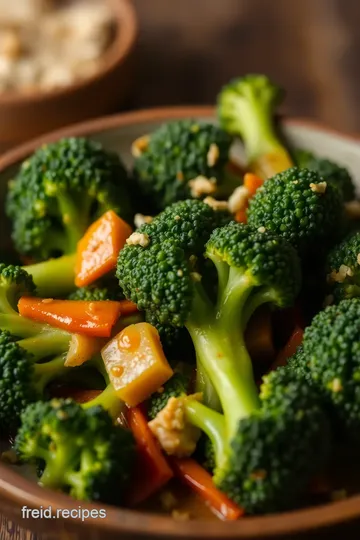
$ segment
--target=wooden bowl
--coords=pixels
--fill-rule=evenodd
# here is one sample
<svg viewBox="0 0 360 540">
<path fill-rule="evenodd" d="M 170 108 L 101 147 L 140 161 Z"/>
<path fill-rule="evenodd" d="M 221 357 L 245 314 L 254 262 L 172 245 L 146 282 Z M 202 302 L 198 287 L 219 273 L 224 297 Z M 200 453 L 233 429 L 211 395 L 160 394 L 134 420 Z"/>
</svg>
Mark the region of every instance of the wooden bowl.
<svg viewBox="0 0 360 540">
<path fill-rule="evenodd" d="M 128 97 L 133 80 L 132 72 L 133 62 L 133 52 L 137 34 L 137 19 L 131 0 L 107 0 L 112 7 L 116 24 L 114 40 L 104 54 L 103 59 L 98 71 L 92 76 L 65 87 L 48 91 L 36 91 L 24 93 L 5 92 L 0 94 L 0 149 L 4 149 L 44 133 L 70 124 L 113 112 Z"/>
<path fill-rule="evenodd" d="M 43 489 L 25 477 L 21 469 L 0 463 L 0 511 L 3 515 L 2 529 L 18 536 L 20 528 L 42 533 L 41 538 L 52 539 L 68 538 L 73 539 L 80 538 L 97 540 L 117 538 L 133 540 L 157 539 L 171 540 L 188 538 L 187 540 L 285 538 L 292 539 L 300 537 L 330 539 L 341 533 L 347 540 L 359 538 L 360 522 L 360 495 L 338 502 L 276 515 L 244 518 L 228 524 L 220 521 L 200 521 L 178 522 L 160 515 L 128 510 L 102 505 L 81 503 L 61 494 Z M 64 136 L 88 136 L 103 143 L 106 148 L 119 151 L 127 163 L 131 164 L 130 143 L 139 136 L 151 131 L 164 121 L 185 117 L 214 121 L 214 110 L 209 107 L 181 107 L 136 112 L 94 120 L 55 132 L 37 139 L 11 151 L 0 158 L 0 201 L 4 200 L 7 182 L 17 170 L 19 163 L 44 142 L 52 141 Z M 353 174 L 356 182 L 360 187 L 360 138 L 347 136 L 327 129 L 317 124 L 299 120 L 284 121 L 284 131 L 292 144 L 312 149 L 323 156 L 330 156 L 335 160 L 346 164 Z M 107 514 L 105 519 L 37 519 L 21 519 L 21 509 L 24 505 L 29 508 L 52 507 L 53 514 L 59 509 L 105 509 Z M 0 248 L 5 246 L 10 233 L 2 211 L 0 217 L 1 243 Z"/>
</svg>

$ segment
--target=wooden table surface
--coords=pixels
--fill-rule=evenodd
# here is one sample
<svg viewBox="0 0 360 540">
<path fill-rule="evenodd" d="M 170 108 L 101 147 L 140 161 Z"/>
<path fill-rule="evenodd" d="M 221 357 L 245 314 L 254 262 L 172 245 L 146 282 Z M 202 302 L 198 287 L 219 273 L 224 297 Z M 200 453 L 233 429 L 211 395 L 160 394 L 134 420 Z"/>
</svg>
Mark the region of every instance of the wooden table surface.
<svg viewBox="0 0 360 540">
<path fill-rule="evenodd" d="M 213 103 L 220 87 L 234 76 L 250 72 L 266 73 L 288 90 L 284 111 L 290 115 L 313 117 L 339 129 L 360 133 L 360 71 L 357 66 L 360 55 L 360 34 L 357 29 L 360 18 L 360 2 L 355 0 L 133 0 L 139 14 L 140 32 L 137 54 L 138 68 L 136 86 L 130 104 L 131 108 L 179 104 L 192 104 Z M 0 540 L 29 539 L 33 536 L 2 520 L 0 515 Z"/>
<path fill-rule="evenodd" d="M 357 67 L 360 54 L 360 34 L 357 29 L 360 18 L 360 1 L 354 0 L 133 0 L 139 15 L 141 31 L 138 52 L 138 80 L 132 105 L 136 108 L 167 104 L 200 103 L 212 103 L 220 87 L 232 77 L 249 72 L 267 73 L 287 90 L 286 113 L 317 118 L 336 128 L 360 132 L 360 72 Z"/>
</svg>

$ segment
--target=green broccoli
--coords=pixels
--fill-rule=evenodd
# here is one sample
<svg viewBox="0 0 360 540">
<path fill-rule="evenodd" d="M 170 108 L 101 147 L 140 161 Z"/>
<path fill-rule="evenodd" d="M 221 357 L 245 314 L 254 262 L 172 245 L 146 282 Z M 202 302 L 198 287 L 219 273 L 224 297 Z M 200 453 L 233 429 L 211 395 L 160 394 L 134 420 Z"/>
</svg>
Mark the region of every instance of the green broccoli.
<svg viewBox="0 0 360 540">
<path fill-rule="evenodd" d="M 351 177 L 347 169 L 330 160 L 317 157 L 311 152 L 306 150 L 296 149 L 293 153 L 297 166 L 317 172 L 326 182 L 331 183 L 341 191 L 344 201 L 350 201 L 355 199 L 355 186 Z"/>
<path fill-rule="evenodd" d="M 54 399 L 49 402 L 38 402 L 29 406 L 22 414 L 22 424 L 15 441 L 15 448 L 21 460 L 35 462 L 42 471 L 39 482 L 42 486 L 67 492 L 76 499 L 98 501 L 116 504 L 123 502 L 124 493 L 130 479 L 135 453 L 135 443 L 130 431 L 114 424 L 112 419 L 106 411 L 97 405 L 85 409 L 71 400 Z"/>
<path fill-rule="evenodd" d="M 360 258 L 360 232 L 355 232 L 346 237 L 341 243 L 335 246 L 329 253 L 326 260 L 326 269 L 328 292 L 333 296 L 333 301 L 337 302 L 343 299 L 356 297 L 360 296 L 360 268 L 359 264 Z"/>
<path fill-rule="evenodd" d="M 360 388 L 360 298 L 342 300 L 339 304 L 327 307 L 315 316 L 310 326 L 306 328 L 301 349 L 289 363 L 289 368 L 312 384 L 330 410 L 334 425 L 341 433 L 345 432 L 350 438 L 359 441 L 360 425 L 360 406 L 359 402 Z"/>
<path fill-rule="evenodd" d="M 264 75 L 248 75 L 233 80 L 223 88 L 218 97 L 218 114 L 221 127 L 230 134 L 238 136 L 243 140 L 248 167 L 261 177 L 266 178 L 271 177 L 275 174 L 294 166 L 290 156 L 278 136 L 274 124 L 274 112 L 282 97 L 280 89 Z"/>
<path fill-rule="evenodd" d="M 70 300 L 89 301 L 103 301 L 107 300 L 116 301 L 124 300 L 124 296 L 120 287 L 117 280 L 102 280 L 98 283 L 95 283 L 85 287 L 78 288 L 69 295 L 68 298 Z"/>
<path fill-rule="evenodd" d="M 46 342 L 42 339 L 30 338 L 17 341 L 9 332 L 1 331 L 0 336 L 0 431 L 5 432 L 11 431 L 18 426 L 21 413 L 28 404 L 44 397 L 46 388 L 50 382 L 63 376 L 67 370 L 64 364 L 64 351 L 61 343 L 50 340 Z"/>
<path fill-rule="evenodd" d="M 249 512 L 267 512 L 291 504 L 291 498 L 285 495 L 293 483 L 295 492 L 304 485 L 313 471 L 314 461 L 301 460 L 291 469 L 290 464 L 297 452 L 297 446 L 301 435 L 304 452 L 308 456 L 317 436 L 324 436 L 311 405 L 310 390 L 304 398 L 304 410 L 308 398 L 309 414 L 299 415 L 298 423 L 284 410 L 281 415 L 260 413 L 260 402 L 252 370 L 252 364 L 245 346 L 244 333 L 248 321 L 255 310 L 266 302 L 282 308 L 293 304 L 300 287 L 300 264 L 296 252 L 286 240 L 269 232 L 258 232 L 245 225 L 231 223 L 214 231 L 204 248 L 206 256 L 214 262 L 218 276 L 218 298 L 215 305 L 206 294 L 191 254 L 181 240 L 177 243 L 178 234 L 169 229 L 167 236 L 157 237 L 156 230 L 149 237 L 149 244 L 145 247 L 134 245 L 125 246 L 119 256 L 117 274 L 126 297 L 137 303 L 141 309 L 149 310 L 161 323 L 187 328 L 194 343 L 198 364 L 206 372 L 220 399 L 223 415 L 190 398 L 184 400 L 188 420 L 206 433 L 215 447 L 216 459 L 215 483 Z M 255 456 L 244 473 L 242 457 L 238 456 L 237 448 L 245 444 L 246 431 L 246 452 Z M 257 476 L 259 463 L 269 464 L 269 470 Z M 282 463 L 281 456 L 285 451 L 292 457 Z M 305 426 L 314 421 L 314 428 L 307 430 Z M 251 473 L 258 480 L 251 482 Z M 274 436 L 267 432 L 269 426 Z M 278 446 L 285 449 L 279 453 Z"/>
<path fill-rule="evenodd" d="M 150 398 L 148 404 L 148 416 L 150 419 L 154 419 L 160 411 L 164 408 L 168 401 L 172 397 L 178 397 L 184 394 L 188 393 L 190 382 L 190 378 L 188 373 L 179 372 L 175 372 L 173 376 L 165 383 L 161 391 L 153 394 Z"/>
<path fill-rule="evenodd" d="M 211 194 L 227 196 L 240 184 L 240 178 L 232 173 L 227 166 L 229 162 L 229 153 L 233 138 L 213 124 L 189 120 L 179 120 L 164 124 L 149 136 L 147 143 L 135 158 L 134 169 L 134 176 L 137 188 L 154 210 L 158 211 L 162 210 L 174 202 L 192 197 L 202 197 Z M 209 185 L 209 190 L 197 190 L 193 182 L 197 177 L 204 177 L 214 183 Z"/>
<path fill-rule="evenodd" d="M 344 211 L 342 198 L 339 192 L 332 183 L 328 184 L 322 180 L 316 172 L 294 167 L 267 180 L 249 202 L 248 217 L 248 224 L 255 229 L 262 227 L 287 239 L 299 252 L 302 257 L 319 252 L 335 243 L 342 232 L 344 223 Z"/>
<path fill-rule="evenodd" d="M 99 143 L 81 138 L 69 138 L 43 146 L 24 162 L 16 177 L 10 181 L 6 205 L 6 211 L 13 224 L 12 238 L 18 251 L 37 260 L 49 259 L 55 255 L 70 254 L 76 250 L 77 243 L 91 223 L 107 210 L 112 209 L 125 219 L 129 218 L 129 206 L 127 188 L 127 174 L 123 165 L 117 155 L 105 151 Z"/>
</svg>

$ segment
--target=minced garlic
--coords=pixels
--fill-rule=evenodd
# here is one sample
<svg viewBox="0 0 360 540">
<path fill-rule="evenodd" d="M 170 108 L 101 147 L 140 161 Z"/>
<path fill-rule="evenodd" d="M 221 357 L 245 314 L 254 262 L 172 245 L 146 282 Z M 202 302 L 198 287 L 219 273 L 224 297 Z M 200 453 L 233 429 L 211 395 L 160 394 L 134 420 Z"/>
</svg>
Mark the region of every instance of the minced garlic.
<svg viewBox="0 0 360 540">
<path fill-rule="evenodd" d="M 129 245 L 139 245 L 142 247 L 146 247 L 148 246 L 150 242 L 150 238 L 149 237 L 146 233 L 135 232 L 131 234 L 129 238 L 127 238 L 126 243 Z"/>
<path fill-rule="evenodd" d="M 206 178 L 205 176 L 199 175 L 199 176 L 189 181 L 189 185 L 191 194 L 193 198 L 199 198 L 203 195 L 208 195 L 214 193 L 216 190 L 217 179 L 213 178 Z"/>
</svg>

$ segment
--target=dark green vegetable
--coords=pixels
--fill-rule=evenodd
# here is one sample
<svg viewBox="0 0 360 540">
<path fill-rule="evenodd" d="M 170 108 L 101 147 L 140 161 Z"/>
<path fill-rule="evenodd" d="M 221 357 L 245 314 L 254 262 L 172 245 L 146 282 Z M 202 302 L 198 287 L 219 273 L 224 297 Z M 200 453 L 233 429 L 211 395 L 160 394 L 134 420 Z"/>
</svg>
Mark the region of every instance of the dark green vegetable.
<svg viewBox="0 0 360 540">
<path fill-rule="evenodd" d="M 264 227 L 269 231 L 284 237 L 298 250 L 301 256 L 305 257 L 310 254 L 317 253 L 335 243 L 341 234 L 344 221 L 343 201 L 339 191 L 331 183 L 324 186 L 322 178 L 315 172 L 294 167 L 267 180 L 250 201 L 248 212 L 248 224 L 254 228 Z"/>
<path fill-rule="evenodd" d="M 81 138 L 69 138 L 43 146 L 24 162 L 16 177 L 10 182 L 6 205 L 6 211 L 13 224 L 12 238 L 18 251 L 37 260 L 44 260 L 56 255 L 73 253 L 79 240 L 92 222 L 106 211 L 112 209 L 125 219 L 129 219 L 129 212 L 127 186 L 127 174 L 123 165 L 117 155 L 105 151 L 100 144 Z"/>
<path fill-rule="evenodd" d="M 71 400 L 54 400 L 47 402 L 38 402 L 29 406 L 22 414 L 22 424 L 15 441 L 15 448 L 21 460 L 35 462 L 42 471 L 39 481 L 42 486 L 67 492 L 76 499 L 98 501 L 115 504 L 123 502 L 125 490 L 129 482 L 135 455 L 135 446 L 133 437 L 130 431 L 114 424 L 110 416 L 100 407 L 83 408 Z"/>
<path fill-rule="evenodd" d="M 326 262 L 326 273 L 327 277 L 328 291 L 332 296 L 334 301 L 337 302 L 343 299 L 356 297 L 360 296 L 360 267 L 359 263 L 360 257 L 360 232 L 355 232 L 346 237 L 342 242 L 334 247 L 328 254 Z"/>
<path fill-rule="evenodd" d="M 359 441 L 360 425 L 360 338 L 360 298 L 343 300 L 337 305 L 329 306 L 315 316 L 310 326 L 306 328 L 302 348 L 290 362 L 289 367 L 299 375 L 310 381 L 329 408 L 335 426 L 351 438 Z"/>
<path fill-rule="evenodd" d="M 227 196 L 239 185 L 240 181 L 239 177 L 232 174 L 226 167 L 229 161 L 229 152 L 232 142 L 232 137 L 214 125 L 193 120 L 180 120 L 166 123 L 150 135 L 148 145 L 135 160 L 134 167 L 134 175 L 137 187 L 153 209 L 160 211 L 176 201 L 186 199 L 192 196 L 192 191 L 190 182 L 199 176 L 203 176 L 209 179 L 215 179 L 216 183 L 217 193 Z M 210 156 L 213 148 L 214 156 Z"/>
<path fill-rule="evenodd" d="M 151 313 L 163 323 L 187 327 L 194 343 L 199 368 L 205 371 L 217 393 L 224 415 L 219 414 L 200 403 L 189 400 L 186 410 L 189 421 L 202 429 L 212 441 L 216 455 L 216 470 L 214 479 L 218 486 L 250 513 L 267 512 L 289 506 L 312 474 L 314 463 L 309 464 L 307 458 L 298 460 L 298 465 L 290 465 L 295 458 L 301 436 L 304 456 L 309 456 L 317 437 L 325 437 L 324 433 L 320 433 L 322 413 L 312 403 L 309 389 L 304 397 L 303 408 L 311 412 L 300 415 L 297 423 L 294 419 L 295 413 L 288 402 L 278 414 L 259 412 L 260 403 L 249 356 L 244 343 L 244 330 L 251 315 L 261 304 L 269 302 L 281 308 L 292 304 L 300 287 L 300 265 L 295 251 L 286 240 L 269 232 L 256 232 L 246 225 L 231 223 L 214 231 L 206 245 L 206 255 L 215 265 L 218 276 L 218 297 L 215 306 L 207 296 L 195 271 L 192 256 L 181 239 L 177 242 L 178 234 L 169 230 L 167 237 L 159 242 L 155 227 L 149 237 L 149 246 L 126 246 L 119 255 L 118 276 L 126 296 Z M 239 446 L 244 447 L 248 465 L 237 454 Z M 256 477 L 261 464 L 268 468 L 252 483 L 250 476 Z M 288 455 L 281 464 L 278 459 L 286 449 Z M 297 398 L 296 407 L 302 398 L 301 393 Z M 267 433 L 270 426 L 274 435 Z M 250 460 L 254 448 L 258 449 Z M 306 430 L 309 423 L 314 428 Z"/>
<path fill-rule="evenodd" d="M 355 186 L 351 177 L 347 169 L 328 159 L 316 157 L 312 152 L 306 150 L 297 149 L 293 153 L 297 165 L 301 168 L 312 170 L 318 173 L 326 182 L 330 182 L 341 191 L 344 201 L 350 201 L 355 199 Z"/>
</svg>

